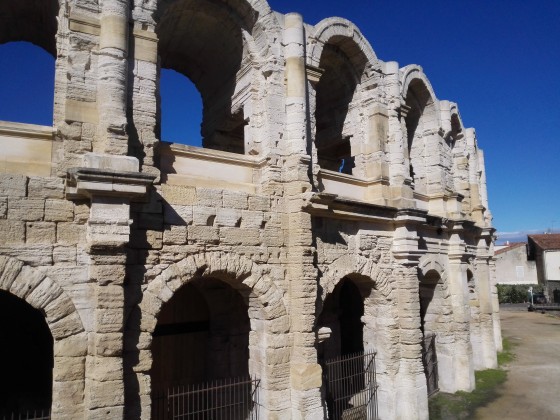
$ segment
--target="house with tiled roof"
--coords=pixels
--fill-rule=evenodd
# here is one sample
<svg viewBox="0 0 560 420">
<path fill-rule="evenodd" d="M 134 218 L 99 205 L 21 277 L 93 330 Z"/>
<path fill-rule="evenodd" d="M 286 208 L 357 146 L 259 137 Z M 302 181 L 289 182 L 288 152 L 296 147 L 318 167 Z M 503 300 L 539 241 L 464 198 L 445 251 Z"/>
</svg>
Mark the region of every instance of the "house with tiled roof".
<svg viewBox="0 0 560 420">
<path fill-rule="evenodd" d="M 555 301 L 560 301 L 560 234 L 539 234 L 535 235 L 528 235 L 528 259 L 536 262 L 538 283 L 543 285 L 545 294 L 550 302 Z"/>
<path fill-rule="evenodd" d="M 509 285 L 526 284 L 538 284 L 536 265 L 534 260 L 528 260 L 527 246 L 527 242 L 516 242 L 514 243 L 509 243 L 495 251 L 496 263 L 496 282 L 499 284 Z"/>
</svg>

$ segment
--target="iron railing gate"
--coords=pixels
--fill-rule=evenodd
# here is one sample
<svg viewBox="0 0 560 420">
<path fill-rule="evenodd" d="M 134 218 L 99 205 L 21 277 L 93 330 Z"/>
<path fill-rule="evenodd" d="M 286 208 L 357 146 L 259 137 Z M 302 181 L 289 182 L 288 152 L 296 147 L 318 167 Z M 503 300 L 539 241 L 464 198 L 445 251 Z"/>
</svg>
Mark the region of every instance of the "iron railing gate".
<svg viewBox="0 0 560 420">
<path fill-rule="evenodd" d="M 427 382 L 428 396 L 431 396 L 439 390 L 438 383 L 438 366 L 436 348 L 436 334 L 429 334 L 424 337 L 423 344 L 423 350 L 422 355 L 424 370 Z"/>
<path fill-rule="evenodd" d="M 152 395 L 152 419 L 157 420 L 254 420 L 259 420 L 259 397 L 260 379 L 236 378 L 211 381 L 207 383 L 192 385 L 177 385 L 159 391 L 155 391 Z"/>
<path fill-rule="evenodd" d="M 369 420 L 376 419 L 378 415 L 377 408 L 377 389 L 375 365 L 375 352 L 361 352 L 324 361 L 324 376 L 326 387 L 328 414 L 329 420 Z"/>
<path fill-rule="evenodd" d="M 0 409 L 0 420 L 51 420 L 50 409 L 39 410 L 17 411 L 4 411 Z"/>
</svg>

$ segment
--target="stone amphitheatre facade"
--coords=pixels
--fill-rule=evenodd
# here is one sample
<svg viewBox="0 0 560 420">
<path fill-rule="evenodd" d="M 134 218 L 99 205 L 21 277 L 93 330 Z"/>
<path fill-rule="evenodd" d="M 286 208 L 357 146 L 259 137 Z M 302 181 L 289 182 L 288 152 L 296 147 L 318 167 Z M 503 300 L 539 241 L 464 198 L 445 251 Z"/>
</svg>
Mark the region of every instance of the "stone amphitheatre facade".
<svg viewBox="0 0 560 420">
<path fill-rule="evenodd" d="M 326 360 L 375 351 L 377 409 L 380 418 L 427 419 L 428 394 L 426 338 L 435 337 L 438 385 L 441 391 L 473 390 L 475 370 L 494 367 L 501 340 L 494 278 L 493 231 L 487 201 L 484 160 L 473 129 L 464 127 L 456 103 L 438 99 L 421 67 L 381 61 L 358 28 L 344 18 L 329 18 L 311 27 L 297 14 L 277 14 L 262 0 L 20 0 L 0 3 L 0 42 L 29 41 L 56 57 L 53 125 L 48 127 L 0 121 L 0 303 L 3 356 L 26 354 L 31 368 L 25 360 L 2 379 L 0 403 L 15 410 L 41 402 L 51 407 L 53 419 L 157 419 L 156 398 L 172 382 L 200 383 L 250 375 L 260 395 L 248 405 L 263 419 L 351 418 L 333 412 Z M 194 82 L 203 99 L 202 148 L 169 143 L 160 138 L 160 69 L 174 69 Z M 24 329 L 33 345 L 22 346 Z M 350 394 L 345 411 L 356 407 Z"/>
</svg>

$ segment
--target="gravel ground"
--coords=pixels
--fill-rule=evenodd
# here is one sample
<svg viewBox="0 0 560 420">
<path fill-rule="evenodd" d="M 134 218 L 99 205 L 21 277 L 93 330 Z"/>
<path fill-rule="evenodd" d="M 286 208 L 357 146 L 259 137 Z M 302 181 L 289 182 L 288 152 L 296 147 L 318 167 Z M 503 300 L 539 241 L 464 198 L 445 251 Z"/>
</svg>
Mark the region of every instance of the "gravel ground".
<svg viewBox="0 0 560 420">
<path fill-rule="evenodd" d="M 508 365 L 508 378 L 503 387 L 500 397 L 488 405 L 477 410 L 475 418 L 481 420 L 509 420 L 524 419 L 553 420 L 560 419 L 560 312 L 552 312 L 545 314 L 538 312 L 527 312 L 526 305 L 517 309 L 510 307 L 501 309 L 501 323 L 503 336 L 508 338 L 515 346 L 513 350 L 516 355 L 515 360 Z"/>
</svg>

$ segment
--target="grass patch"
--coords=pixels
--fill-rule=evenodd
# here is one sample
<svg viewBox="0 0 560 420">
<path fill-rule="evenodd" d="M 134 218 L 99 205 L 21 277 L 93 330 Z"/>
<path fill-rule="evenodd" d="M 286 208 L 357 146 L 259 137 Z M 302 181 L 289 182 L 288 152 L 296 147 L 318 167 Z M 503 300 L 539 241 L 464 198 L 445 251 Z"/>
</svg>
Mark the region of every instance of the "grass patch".
<svg viewBox="0 0 560 420">
<path fill-rule="evenodd" d="M 469 392 L 460 391 L 454 394 L 440 393 L 429 399 L 429 418 L 432 420 L 447 420 L 468 419 L 474 417 L 474 413 L 476 409 L 487 404 L 499 396 L 499 388 L 505 381 L 507 377 L 507 371 L 502 368 L 503 365 L 512 361 L 515 356 L 512 350 L 514 346 L 508 339 L 503 339 L 503 351 L 498 354 L 498 361 L 499 367 L 496 369 L 491 369 L 475 372 L 475 378 L 476 390 Z"/>
</svg>

